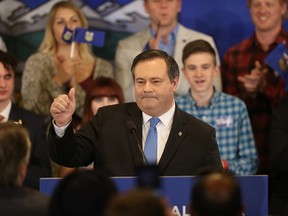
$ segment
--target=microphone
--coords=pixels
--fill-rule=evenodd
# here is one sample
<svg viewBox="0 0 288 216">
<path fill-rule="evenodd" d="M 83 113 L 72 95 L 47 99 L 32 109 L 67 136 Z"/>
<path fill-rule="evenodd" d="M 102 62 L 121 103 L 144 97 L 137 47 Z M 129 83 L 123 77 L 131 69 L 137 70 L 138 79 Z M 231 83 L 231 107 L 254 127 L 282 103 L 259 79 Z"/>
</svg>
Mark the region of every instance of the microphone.
<svg viewBox="0 0 288 216">
<path fill-rule="evenodd" d="M 133 121 L 129 121 L 126 123 L 130 133 L 132 133 L 135 139 L 139 150 L 140 150 L 143 160 L 144 164 L 147 165 L 148 163 L 148 161 L 146 157 L 144 152 L 143 151 L 139 141 L 136 135 L 136 126 L 134 122 Z"/>
</svg>

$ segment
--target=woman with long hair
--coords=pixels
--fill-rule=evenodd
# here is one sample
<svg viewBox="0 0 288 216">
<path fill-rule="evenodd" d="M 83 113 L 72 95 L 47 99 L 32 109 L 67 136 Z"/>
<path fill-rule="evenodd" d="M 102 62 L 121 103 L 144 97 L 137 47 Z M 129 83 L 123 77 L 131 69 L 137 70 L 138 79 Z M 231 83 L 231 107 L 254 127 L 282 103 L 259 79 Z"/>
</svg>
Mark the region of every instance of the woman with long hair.
<svg viewBox="0 0 288 216">
<path fill-rule="evenodd" d="M 22 80 L 22 87 L 21 91 L 23 100 L 23 104 L 25 108 L 50 117 L 50 106 L 54 98 L 60 94 L 66 93 L 72 87 L 76 87 L 76 114 L 80 117 L 82 116 L 84 101 L 87 89 L 90 84 L 96 77 L 101 76 L 114 77 L 113 68 L 109 62 L 93 55 L 90 45 L 82 43 L 76 43 L 74 53 L 70 57 L 71 45 L 62 40 L 62 36 L 65 26 L 73 31 L 77 27 L 87 28 L 88 24 L 86 18 L 78 7 L 70 2 L 64 1 L 55 4 L 48 15 L 45 30 L 44 38 L 37 53 L 32 55 L 27 61 L 24 70 Z"/>
</svg>

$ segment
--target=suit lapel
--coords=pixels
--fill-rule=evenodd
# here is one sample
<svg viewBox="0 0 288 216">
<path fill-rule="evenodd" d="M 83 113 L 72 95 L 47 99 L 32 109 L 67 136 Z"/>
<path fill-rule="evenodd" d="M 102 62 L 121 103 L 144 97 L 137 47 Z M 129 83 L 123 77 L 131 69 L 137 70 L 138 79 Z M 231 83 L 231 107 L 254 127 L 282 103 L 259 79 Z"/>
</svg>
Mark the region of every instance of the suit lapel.
<svg viewBox="0 0 288 216">
<path fill-rule="evenodd" d="M 127 128 L 128 137 L 130 148 L 131 148 L 135 166 L 145 165 L 144 164 L 143 157 L 139 148 L 143 149 L 142 148 L 142 114 L 141 110 L 137 107 L 136 103 L 134 103 L 133 102 L 132 106 L 129 106 L 127 110 L 128 111 L 128 115 L 126 121 L 126 123 L 130 121 L 134 123 L 136 127 L 135 135 Z M 139 141 L 139 147 L 138 145 L 137 141 L 138 143 Z M 135 137 L 136 134 L 137 140 Z"/>
<path fill-rule="evenodd" d="M 8 119 L 9 121 L 13 121 L 14 123 L 22 125 L 24 124 L 23 119 L 23 109 L 13 103 L 12 102 L 11 108 Z"/>
<path fill-rule="evenodd" d="M 12 103 L 11 108 L 9 115 L 9 116 L 8 120 L 13 121 L 18 121 L 20 118 L 18 109 L 15 105 L 15 104 Z"/>
<path fill-rule="evenodd" d="M 182 54 L 184 46 L 189 42 L 190 42 L 189 37 L 192 34 L 188 32 L 187 32 L 186 28 L 180 24 L 179 25 L 178 32 L 177 34 L 175 47 L 174 54 L 173 56 L 177 63 L 181 63 L 179 66 L 180 70 L 182 68 Z"/>
<path fill-rule="evenodd" d="M 169 161 L 173 159 L 173 156 L 181 145 L 182 144 L 185 137 L 188 132 L 187 127 L 185 127 L 186 123 L 186 120 L 182 118 L 179 108 L 176 105 L 176 108 L 170 133 L 162 156 L 158 164 L 160 173 L 160 175 L 163 173 L 169 163 Z"/>
<path fill-rule="evenodd" d="M 139 38 L 139 41 L 138 41 L 140 45 L 143 49 L 144 50 L 148 42 L 151 37 L 150 28 L 148 27 L 142 31 Z"/>
</svg>

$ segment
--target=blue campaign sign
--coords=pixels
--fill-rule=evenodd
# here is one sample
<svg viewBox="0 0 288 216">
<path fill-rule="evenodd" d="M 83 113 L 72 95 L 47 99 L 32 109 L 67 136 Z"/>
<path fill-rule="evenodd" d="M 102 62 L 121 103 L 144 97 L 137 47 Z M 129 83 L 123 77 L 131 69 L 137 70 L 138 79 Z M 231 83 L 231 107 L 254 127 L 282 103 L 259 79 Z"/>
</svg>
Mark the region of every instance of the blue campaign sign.
<svg viewBox="0 0 288 216">
<path fill-rule="evenodd" d="M 259 216 L 268 215 L 268 176 L 262 175 L 264 176 L 237 176 L 235 177 L 237 181 L 240 185 L 242 192 L 243 201 L 245 210 L 245 216 Z M 198 179 L 195 177 L 188 176 L 186 177 L 161 177 L 161 194 L 168 198 L 168 200 L 173 208 L 173 214 L 181 216 L 185 216 L 189 215 L 189 208 L 188 206 L 190 197 L 190 193 L 191 189 Z M 135 188 L 137 184 L 136 177 L 115 177 L 111 179 L 113 179 L 117 186 L 120 192 L 124 192 L 131 189 Z M 51 195 L 54 189 L 61 179 L 59 178 L 40 178 L 40 191 L 46 194 Z"/>
</svg>

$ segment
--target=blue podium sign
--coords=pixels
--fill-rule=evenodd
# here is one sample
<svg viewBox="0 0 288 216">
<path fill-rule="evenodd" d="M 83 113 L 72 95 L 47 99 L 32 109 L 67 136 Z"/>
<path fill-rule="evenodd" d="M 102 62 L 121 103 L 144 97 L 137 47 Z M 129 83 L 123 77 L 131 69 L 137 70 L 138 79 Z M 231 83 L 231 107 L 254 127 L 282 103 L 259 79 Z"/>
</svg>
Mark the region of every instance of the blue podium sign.
<svg viewBox="0 0 288 216">
<path fill-rule="evenodd" d="M 245 216 L 263 216 L 268 215 L 268 176 L 264 175 L 262 176 L 235 176 L 236 180 L 240 185 L 242 191 L 242 195 L 245 211 Z M 190 191 L 194 184 L 198 181 L 198 177 L 192 177 L 186 176 L 184 177 L 161 177 L 161 193 L 166 197 L 173 208 L 173 214 L 179 216 L 189 216 L 189 207 Z M 120 192 L 123 192 L 135 188 L 137 184 L 136 177 L 114 177 L 113 180 L 116 184 Z M 52 194 L 54 189 L 61 179 L 59 178 L 40 178 L 40 191 L 48 195 Z"/>
</svg>

